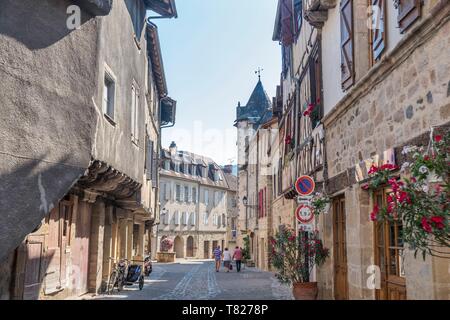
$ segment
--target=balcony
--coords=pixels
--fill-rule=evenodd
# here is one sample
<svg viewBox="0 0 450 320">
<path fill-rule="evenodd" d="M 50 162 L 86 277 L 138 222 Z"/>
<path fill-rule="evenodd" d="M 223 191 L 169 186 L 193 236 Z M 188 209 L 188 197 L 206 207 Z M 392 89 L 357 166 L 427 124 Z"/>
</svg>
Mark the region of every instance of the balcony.
<svg viewBox="0 0 450 320">
<path fill-rule="evenodd" d="M 303 2 L 304 8 L 304 14 L 305 20 L 309 22 L 313 26 L 317 28 L 321 28 L 326 21 L 328 17 L 328 9 L 336 7 L 337 0 L 306 0 Z"/>
</svg>

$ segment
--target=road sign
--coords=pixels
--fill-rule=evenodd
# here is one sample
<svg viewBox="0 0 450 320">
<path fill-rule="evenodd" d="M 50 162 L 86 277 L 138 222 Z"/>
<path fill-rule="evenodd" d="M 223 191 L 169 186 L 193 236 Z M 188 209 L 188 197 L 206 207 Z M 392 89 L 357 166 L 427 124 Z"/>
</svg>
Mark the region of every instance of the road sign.
<svg viewBox="0 0 450 320">
<path fill-rule="evenodd" d="M 296 180 L 295 184 L 295 188 L 298 194 L 302 196 L 307 196 L 313 193 L 315 188 L 315 183 L 313 179 L 309 176 L 301 176 Z"/>
<path fill-rule="evenodd" d="M 299 226 L 299 230 L 305 232 L 313 232 L 314 230 L 313 225 L 311 224 L 301 224 L 300 222 Z"/>
<path fill-rule="evenodd" d="M 313 220 L 314 216 L 314 212 L 312 207 L 306 204 L 302 204 L 300 205 L 299 205 L 295 212 L 296 218 L 299 222 L 303 224 L 307 224 L 311 222 Z"/>
</svg>

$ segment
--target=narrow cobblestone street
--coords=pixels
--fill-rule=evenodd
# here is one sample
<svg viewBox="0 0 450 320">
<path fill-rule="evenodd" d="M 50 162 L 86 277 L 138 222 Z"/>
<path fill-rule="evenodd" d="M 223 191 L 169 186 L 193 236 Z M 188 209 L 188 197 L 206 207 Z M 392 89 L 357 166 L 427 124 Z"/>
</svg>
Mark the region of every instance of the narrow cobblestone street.
<svg viewBox="0 0 450 320">
<path fill-rule="evenodd" d="M 145 281 L 144 289 L 140 291 L 137 285 L 127 286 L 124 291 L 110 295 L 101 295 L 91 298 L 103 300 L 185 300 L 244 300 L 293 300 L 289 286 L 281 285 L 275 278 L 273 273 L 261 271 L 255 268 L 244 267 L 239 274 L 234 268 L 230 273 L 225 272 L 223 267 L 219 273 L 215 273 L 214 264 L 211 260 L 181 260 L 176 263 L 165 264 L 159 263 L 154 264 L 152 274 Z M 92 299 L 86 296 L 82 299 Z"/>
</svg>

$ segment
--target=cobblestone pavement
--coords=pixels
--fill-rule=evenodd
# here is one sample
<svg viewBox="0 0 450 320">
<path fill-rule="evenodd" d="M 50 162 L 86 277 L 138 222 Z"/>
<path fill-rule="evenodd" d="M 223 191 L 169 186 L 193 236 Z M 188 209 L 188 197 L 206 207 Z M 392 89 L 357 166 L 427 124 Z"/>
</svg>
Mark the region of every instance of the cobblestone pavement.
<svg viewBox="0 0 450 320">
<path fill-rule="evenodd" d="M 101 295 L 94 297 L 85 297 L 85 299 L 99 299 L 106 300 L 113 299 L 144 300 L 239 300 L 243 299 L 252 300 L 293 300 L 291 290 L 288 286 L 282 285 L 274 278 L 273 273 L 261 271 L 255 268 L 243 267 L 240 273 L 236 273 L 235 265 L 232 272 L 226 273 L 222 267 L 219 273 L 215 272 L 213 260 L 182 260 L 176 263 L 168 264 L 154 263 L 152 274 L 145 281 L 144 289 L 139 291 L 137 284 L 126 287 L 124 291 L 110 295 Z"/>
</svg>

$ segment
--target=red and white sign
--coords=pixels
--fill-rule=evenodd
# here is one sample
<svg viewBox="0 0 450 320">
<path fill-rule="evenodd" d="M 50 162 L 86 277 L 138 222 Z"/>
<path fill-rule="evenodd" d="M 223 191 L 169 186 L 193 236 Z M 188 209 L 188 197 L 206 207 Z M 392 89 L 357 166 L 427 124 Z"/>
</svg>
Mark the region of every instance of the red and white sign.
<svg viewBox="0 0 450 320">
<path fill-rule="evenodd" d="M 306 196 L 311 195 L 314 191 L 315 187 L 315 183 L 313 179 L 309 176 L 301 176 L 296 180 L 295 184 L 295 188 L 297 193 L 302 196 Z"/>
<path fill-rule="evenodd" d="M 304 204 L 302 204 L 296 209 L 295 214 L 296 218 L 299 222 L 303 224 L 307 224 L 311 222 L 314 218 L 314 213 L 313 209 L 310 205 Z"/>
</svg>

